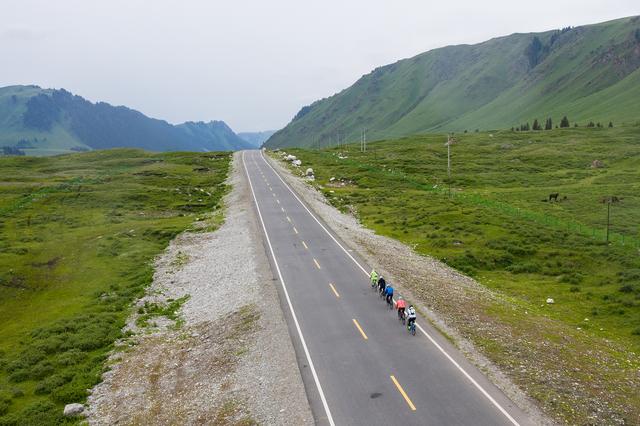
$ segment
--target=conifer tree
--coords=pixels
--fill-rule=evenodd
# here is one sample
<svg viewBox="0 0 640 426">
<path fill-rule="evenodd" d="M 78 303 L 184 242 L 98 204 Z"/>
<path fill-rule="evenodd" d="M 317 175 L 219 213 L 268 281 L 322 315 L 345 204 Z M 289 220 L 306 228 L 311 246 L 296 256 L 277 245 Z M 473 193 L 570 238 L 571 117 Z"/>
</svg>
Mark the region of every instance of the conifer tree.
<svg viewBox="0 0 640 426">
<path fill-rule="evenodd" d="M 570 127 L 570 124 L 568 119 L 566 115 L 561 119 L 560 126 L 560 128 L 566 128 Z"/>
<path fill-rule="evenodd" d="M 542 128 L 539 123 L 537 119 L 534 119 L 533 125 L 533 129 L 534 131 L 538 130 L 542 130 Z"/>
</svg>

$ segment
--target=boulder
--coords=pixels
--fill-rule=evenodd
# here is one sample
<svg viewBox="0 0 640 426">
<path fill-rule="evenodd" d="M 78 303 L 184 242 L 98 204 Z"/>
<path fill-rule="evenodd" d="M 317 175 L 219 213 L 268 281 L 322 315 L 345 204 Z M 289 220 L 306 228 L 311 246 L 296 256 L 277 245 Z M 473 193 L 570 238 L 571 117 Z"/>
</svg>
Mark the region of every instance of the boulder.
<svg viewBox="0 0 640 426">
<path fill-rule="evenodd" d="M 329 180 L 331 182 L 333 182 L 337 179 L 335 177 L 331 177 Z"/>
<path fill-rule="evenodd" d="M 602 168 L 604 167 L 604 163 L 602 161 L 598 160 L 594 160 L 591 165 L 591 168 Z"/>
<path fill-rule="evenodd" d="M 306 173 L 307 176 L 313 176 L 314 174 L 314 172 L 312 168 L 307 168 Z"/>
<path fill-rule="evenodd" d="M 547 298 L 546 303 L 549 304 L 554 304 L 554 299 L 552 298 Z"/>
<path fill-rule="evenodd" d="M 301 160 L 297 159 L 292 160 L 292 162 L 293 166 L 298 166 L 298 167 L 302 164 Z"/>
<path fill-rule="evenodd" d="M 290 154 L 285 157 L 285 160 L 293 162 L 297 160 L 297 157 L 293 155 L 290 155 Z"/>
<path fill-rule="evenodd" d="M 85 409 L 84 405 L 77 403 L 73 403 L 65 405 L 63 412 L 64 416 L 71 417 L 83 415 Z"/>
</svg>

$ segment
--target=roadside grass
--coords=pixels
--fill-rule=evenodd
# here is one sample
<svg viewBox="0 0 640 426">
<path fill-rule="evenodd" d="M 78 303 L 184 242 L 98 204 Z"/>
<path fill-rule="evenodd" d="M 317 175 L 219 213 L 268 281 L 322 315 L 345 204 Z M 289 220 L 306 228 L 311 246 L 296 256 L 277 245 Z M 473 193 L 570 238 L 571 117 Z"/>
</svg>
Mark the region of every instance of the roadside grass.
<svg viewBox="0 0 640 426">
<path fill-rule="evenodd" d="M 194 220 L 219 207 L 226 188 L 224 183 L 230 162 L 229 153 L 151 153 L 135 150 L 120 149 L 44 158 L 0 158 L 0 425 L 61 424 L 77 422 L 62 417 L 62 405 L 72 402 L 84 402 L 88 390 L 99 381 L 106 358 L 130 313 L 133 301 L 141 296 L 152 279 L 154 259 L 178 233 L 190 228 Z M 149 307 L 146 320 L 161 311 L 163 315 L 174 315 L 182 301 L 174 301 L 166 307 Z"/>
<path fill-rule="evenodd" d="M 311 166 L 316 176 L 314 184 L 334 206 L 357 217 L 362 224 L 378 233 L 404 242 L 419 253 L 435 257 L 498 292 L 500 302 L 477 301 L 468 306 L 440 300 L 440 295 L 431 295 L 416 282 L 411 291 L 425 302 L 436 296 L 436 305 L 450 317 L 457 311 L 455 326 L 544 408 L 558 420 L 571 424 L 626 422 L 633 425 L 640 421 L 640 396 L 637 391 L 640 357 L 640 251 L 627 240 L 606 244 L 603 239 L 604 233 L 583 232 L 588 227 L 604 229 L 607 207 L 599 202 L 602 196 L 614 195 L 624 199 L 612 207 L 612 233 L 639 238 L 640 216 L 640 126 L 608 129 L 567 129 L 539 132 L 495 132 L 457 135 L 459 142 L 452 146 L 452 197 L 448 197 L 446 135 L 421 135 L 396 140 L 371 143 L 364 154 L 354 145 L 319 150 L 285 149 L 302 160 L 302 171 Z M 560 193 L 560 202 L 541 201 L 556 192 Z M 591 168 L 594 159 L 604 163 L 604 168 Z M 568 228 L 556 224 L 566 222 L 581 225 Z M 531 220 L 542 215 L 547 221 Z"/>
</svg>

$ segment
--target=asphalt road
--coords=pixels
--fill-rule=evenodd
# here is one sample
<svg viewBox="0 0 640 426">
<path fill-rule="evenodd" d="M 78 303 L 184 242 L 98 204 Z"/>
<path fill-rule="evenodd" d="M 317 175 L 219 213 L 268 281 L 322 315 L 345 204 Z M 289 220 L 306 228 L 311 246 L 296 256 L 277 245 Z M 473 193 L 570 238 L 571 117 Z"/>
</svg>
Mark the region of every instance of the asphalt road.
<svg viewBox="0 0 640 426">
<path fill-rule="evenodd" d="M 391 311 L 369 286 L 368 273 L 371 269 L 358 255 L 347 247 L 299 198 L 264 159 L 259 151 L 244 151 L 243 162 L 264 234 L 265 245 L 270 256 L 301 370 L 316 422 L 320 424 L 351 425 L 522 425 L 531 423 L 517 407 L 442 336 L 425 321 L 418 319 L 417 336 L 411 336 L 398 321 L 395 311 Z"/>
</svg>

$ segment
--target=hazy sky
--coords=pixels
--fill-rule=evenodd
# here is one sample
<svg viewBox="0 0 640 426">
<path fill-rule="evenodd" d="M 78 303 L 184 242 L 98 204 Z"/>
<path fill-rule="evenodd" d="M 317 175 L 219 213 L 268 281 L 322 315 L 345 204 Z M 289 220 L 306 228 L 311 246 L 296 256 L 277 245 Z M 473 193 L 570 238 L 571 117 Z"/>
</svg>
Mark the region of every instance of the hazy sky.
<svg viewBox="0 0 640 426">
<path fill-rule="evenodd" d="M 312 2 L 303 0 L 152 0 L 0 0 L 0 85 L 28 84 L 67 89 L 93 101 L 100 100 L 137 109 L 150 116 L 176 123 L 188 120 L 224 119 L 235 131 L 276 129 L 285 125 L 301 106 L 344 89 L 373 68 L 443 45 L 480 42 L 492 37 L 518 32 L 531 32 L 598 22 L 640 13 L 640 0 L 469 0 L 465 1 L 395 0 L 325 0 Z"/>
</svg>

